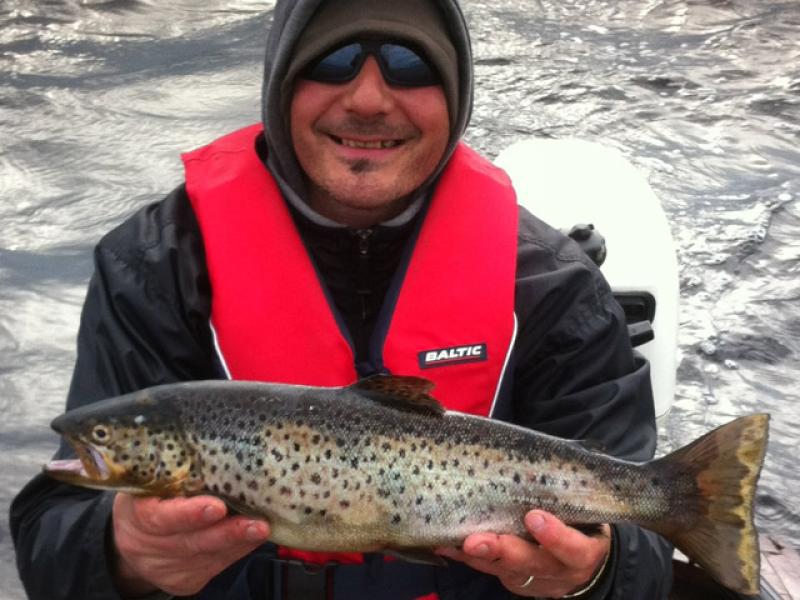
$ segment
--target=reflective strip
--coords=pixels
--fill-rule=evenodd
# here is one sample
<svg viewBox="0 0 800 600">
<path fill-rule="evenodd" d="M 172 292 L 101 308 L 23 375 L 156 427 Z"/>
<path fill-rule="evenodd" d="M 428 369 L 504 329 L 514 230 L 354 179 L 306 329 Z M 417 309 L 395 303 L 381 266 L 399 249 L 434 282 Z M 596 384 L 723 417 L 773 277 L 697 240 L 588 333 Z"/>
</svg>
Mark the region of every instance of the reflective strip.
<svg viewBox="0 0 800 600">
<path fill-rule="evenodd" d="M 209 326 L 212 336 L 214 347 L 218 358 L 225 372 L 227 379 L 231 380 L 232 378 L 226 361 L 220 346 L 217 333 L 211 321 L 209 321 Z"/>
<path fill-rule="evenodd" d="M 494 410 L 497 403 L 502 385 L 504 381 L 511 354 L 514 347 L 516 338 L 518 331 L 518 320 L 515 312 L 513 315 L 513 328 L 511 337 L 506 354 L 500 375 L 497 382 L 497 385 L 490 410 L 488 414 L 491 418 L 494 414 Z"/>
</svg>

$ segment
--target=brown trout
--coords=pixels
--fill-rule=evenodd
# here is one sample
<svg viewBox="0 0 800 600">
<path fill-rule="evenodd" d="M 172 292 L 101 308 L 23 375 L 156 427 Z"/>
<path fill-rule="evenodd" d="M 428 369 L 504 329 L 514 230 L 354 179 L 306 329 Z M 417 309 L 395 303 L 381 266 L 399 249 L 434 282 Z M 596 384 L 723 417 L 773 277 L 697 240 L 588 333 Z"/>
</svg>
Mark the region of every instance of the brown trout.
<svg viewBox="0 0 800 600">
<path fill-rule="evenodd" d="M 515 534 L 531 539 L 523 524 L 523 515 L 532 508 L 545 509 L 570 524 L 630 522 L 662 534 L 722 584 L 743 594 L 756 594 L 759 588 L 759 550 L 752 512 L 753 499 L 766 448 L 769 415 L 752 415 L 730 422 L 669 455 L 647 463 L 631 463 L 588 450 L 580 444 L 489 419 L 447 411 L 429 394 L 433 384 L 421 378 L 376 376 L 341 389 L 259 383 L 207 381 L 158 386 L 82 407 L 56 418 L 51 425 L 75 448 L 78 460 L 53 461 L 44 468 L 50 476 L 70 484 L 162 497 L 205 494 L 217 496 L 241 513 L 268 519 L 274 543 L 310 551 L 390 552 L 418 560 L 428 548 L 459 545 L 468 534 L 484 531 Z"/>
</svg>

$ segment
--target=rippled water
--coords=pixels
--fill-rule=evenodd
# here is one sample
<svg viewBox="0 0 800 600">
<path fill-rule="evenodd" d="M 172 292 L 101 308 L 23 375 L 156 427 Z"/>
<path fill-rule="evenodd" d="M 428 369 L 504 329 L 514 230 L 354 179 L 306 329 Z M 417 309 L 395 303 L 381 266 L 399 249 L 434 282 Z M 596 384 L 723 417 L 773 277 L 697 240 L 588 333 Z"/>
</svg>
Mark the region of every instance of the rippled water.
<svg viewBox="0 0 800 600">
<path fill-rule="evenodd" d="M 646 171 L 667 212 L 678 247 L 681 275 L 680 362 L 676 402 L 661 434 L 661 452 L 676 447 L 736 415 L 759 410 L 773 413 L 772 434 L 758 502 L 758 526 L 800 545 L 800 483 L 792 460 L 800 429 L 793 415 L 800 375 L 800 7 L 793 1 L 677 0 L 495 0 L 463 3 L 473 31 L 478 83 L 475 112 L 467 140 L 492 157 L 510 142 L 530 136 L 579 137 L 613 145 Z M 73 359 L 78 315 L 91 265 L 91 247 L 103 233 L 141 205 L 161 197 L 181 180 L 178 153 L 258 118 L 262 45 L 272 3 L 254 1 L 0 0 L 0 414 L 0 509 L 5 514 L 12 496 L 57 446 L 46 424 L 61 410 Z M 0 598 L 14 600 L 25 597 L 15 575 L 7 522 L 0 522 Z"/>
</svg>

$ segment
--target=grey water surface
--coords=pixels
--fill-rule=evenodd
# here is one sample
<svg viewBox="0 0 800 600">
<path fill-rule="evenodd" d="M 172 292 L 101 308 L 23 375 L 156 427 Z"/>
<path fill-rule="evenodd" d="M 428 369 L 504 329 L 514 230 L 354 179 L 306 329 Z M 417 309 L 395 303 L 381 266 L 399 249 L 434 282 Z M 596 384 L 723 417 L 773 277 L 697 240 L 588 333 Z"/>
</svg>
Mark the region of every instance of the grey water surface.
<svg viewBox="0 0 800 600">
<path fill-rule="evenodd" d="M 661 454 L 736 416 L 762 410 L 773 414 L 770 446 L 758 497 L 758 526 L 800 548 L 800 485 L 794 460 L 800 433 L 796 407 L 800 374 L 800 4 L 793 0 L 464 0 L 477 60 L 476 106 L 467 140 L 491 158 L 511 142 L 533 136 L 585 138 L 616 147 L 647 174 L 667 213 L 679 254 L 681 285 L 678 386 L 674 406 L 659 437 Z M 91 249 L 102 234 L 140 207 L 163 196 L 182 180 L 178 154 L 258 119 L 262 46 L 273 3 L 253 0 L 0 0 L 0 505 L 0 600 L 25 598 L 15 570 L 6 512 L 13 496 L 50 456 L 58 443 L 47 424 L 62 408 L 71 370 L 79 312 L 91 267 Z"/>
</svg>

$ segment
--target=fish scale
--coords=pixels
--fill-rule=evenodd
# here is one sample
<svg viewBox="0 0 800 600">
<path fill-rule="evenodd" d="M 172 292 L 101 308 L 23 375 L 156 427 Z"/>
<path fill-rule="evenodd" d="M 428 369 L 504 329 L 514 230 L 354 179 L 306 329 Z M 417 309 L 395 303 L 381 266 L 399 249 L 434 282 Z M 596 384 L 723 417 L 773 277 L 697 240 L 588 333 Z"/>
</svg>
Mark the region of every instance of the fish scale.
<svg viewBox="0 0 800 600">
<path fill-rule="evenodd" d="M 545 509 L 570 524 L 632 522 L 662 534 L 727 587 L 749 594 L 758 590 L 758 545 L 752 515 L 753 498 L 766 447 L 768 415 L 753 415 L 733 421 L 672 454 L 650 463 L 636 464 L 593 452 L 578 444 L 505 423 L 445 410 L 428 394 L 432 384 L 419 378 L 377 376 L 340 389 L 244 382 L 195 382 L 155 387 L 80 408 L 56 419 L 52 424 L 74 447 L 79 461 L 60 461 L 45 468 L 51 476 L 77 485 L 163 496 L 209 494 L 218 496 L 239 512 L 268 519 L 275 544 L 318 552 L 388 552 L 439 563 L 431 548 L 458 545 L 471 533 L 485 531 L 530 537 L 522 524 L 525 513 L 534 508 Z"/>
</svg>

